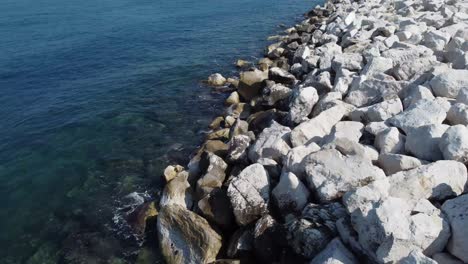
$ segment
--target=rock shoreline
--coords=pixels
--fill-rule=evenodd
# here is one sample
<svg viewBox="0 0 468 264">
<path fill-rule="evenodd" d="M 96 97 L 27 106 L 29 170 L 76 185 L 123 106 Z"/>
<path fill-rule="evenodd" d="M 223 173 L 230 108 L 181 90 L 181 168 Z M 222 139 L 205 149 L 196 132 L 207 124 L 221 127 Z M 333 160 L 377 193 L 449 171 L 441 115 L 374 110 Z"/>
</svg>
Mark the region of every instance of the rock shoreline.
<svg viewBox="0 0 468 264">
<path fill-rule="evenodd" d="M 226 98 L 226 113 L 212 122 L 205 142 L 186 166 L 175 165 L 167 167 L 164 173 L 167 183 L 160 201 L 156 227 L 161 251 L 167 263 L 380 263 L 468 263 L 468 175 L 468 2 L 464 0 L 398 0 L 392 1 L 364 0 L 358 1 L 330 0 L 308 12 L 305 20 L 290 29 L 275 43 L 267 47 L 265 56 L 256 65 L 240 60 L 236 65 L 242 69 L 238 78 L 226 78 L 219 74 L 212 74 L 207 82 L 216 86 L 228 85 L 235 90 Z"/>
</svg>

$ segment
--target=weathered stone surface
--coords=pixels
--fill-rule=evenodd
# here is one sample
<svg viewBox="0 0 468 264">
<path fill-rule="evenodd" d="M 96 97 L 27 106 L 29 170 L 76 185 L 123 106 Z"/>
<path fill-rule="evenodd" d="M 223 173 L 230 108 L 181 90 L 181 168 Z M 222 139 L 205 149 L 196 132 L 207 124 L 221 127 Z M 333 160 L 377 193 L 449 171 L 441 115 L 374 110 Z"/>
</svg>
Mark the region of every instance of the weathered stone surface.
<svg viewBox="0 0 468 264">
<path fill-rule="evenodd" d="M 290 85 L 294 84 L 296 80 L 295 76 L 291 74 L 285 70 L 277 67 L 274 67 L 269 69 L 269 76 L 268 74 L 269 79 L 278 83 L 288 84 Z"/>
<path fill-rule="evenodd" d="M 347 139 L 351 141 L 358 142 L 362 135 L 362 133 L 364 126 L 362 123 L 353 121 L 340 121 L 333 127 L 331 133 L 327 136 L 325 137 L 324 142 L 325 143 L 333 142 L 334 141 L 338 139 L 343 139 L 343 138 Z"/>
<path fill-rule="evenodd" d="M 412 169 L 423 165 L 422 161 L 416 158 L 409 156 L 397 154 L 386 153 L 380 155 L 378 161 L 380 167 L 384 170 L 387 175 L 391 175 L 400 171 L 404 171 Z"/>
<path fill-rule="evenodd" d="M 283 159 L 283 169 L 287 172 L 291 172 L 301 179 L 304 179 L 305 168 L 302 162 L 305 157 L 311 153 L 315 152 L 320 150 L 320 146 L 315 143 L 304 145 L 293 148 L 289 151 L 285 159 Z"/>
<path fill-rule="evenodd" d="M 160 247 L 165 260 L 168 264 L 177 263 L 183 264 L 188 263 L 196 264 L 201 263 L 209 263 L 214 261 L 218 252 L 221 247 L 221 236 L 214 231 L 205 219 L 179 205 L 171 204 L 162 207 L 158 216 L 157 225 L 157 229 Z"/>
<path fill-rule="evenodd" d="M 403 106 L 399 98 L 397 96 L 396 98 L 384 101 L 367 107 L 359 108 L 351 112 L 349 116 L 351 120 L 355 121 L 359 121 L 364 123 L 384 121 L 398 114 L 403 111 Z"/>
<path fill-rule="evenodd" d="M 365 130 L 366 132 L 370 133 L 370 134 L 375 136 L 381 132 L 385 130 L 390 127 L 384 122 L 382 121 L 380 122 L 370 122 L 370 123 L 366 125 Z"/>
<path fill-rule="evenodd" d="M 271 84 L 273 85 L 269 85 L 263 89 L 263 98 L 266 104 L 267 105 L 272 106 L 276 104 L 279 101 L 289 98 L 293 91 L 289 88 L 283 85 L 279 84 Z"/>
<path fill-rule="evenodd" d="M 281 213 L 285 214 L 292 212 L 300 212 L 304 207 L 307 203 L 309 198 L 310 193 L 306 186 L 291 172 L 283 172 L 280 177 L 280 181 L 272 191 L 272 195 Z"/>
<path fill-rule="evenodd" d="M 363 66 L 363 57 L 361 54 L 357 53 L 343 53 L 341 54 L 336 54 L 333 59 L 332 62 L 332 68 L 335 72 L 339 70 L 338 69 L 342 68 L 355 71 L 361 70 Z"/>
<path fill-rule="evenodd" d="M 407 109 L 403 112 L 387 120 L 389 123 L 403 130 L 407 134 L 413 129 L 417 128 L 421 126 L 435 124 L 441 124 L 445 120 L 446 116 L 446 112 L 443 107 L 434 100 L 420 100 L 412 105 Z"/>
<path fill-rule="evenodd" d="M 166 167 L 164 171 L 164 177 L 166 181 L 167 182 L 168 182 L 176 177 L 178 173 L 182 172 L 184 169 L 182 166 L 178 165 L 170 165 Z"/>
<path fill-rule="evenodd" d="M 402 259 L 397 263 L 402 264 L 437 264 L 437 262 L 430 258 L 424 255 L 421 251 L 415 250 L 413 250 L 408 256 Z"/>
<path fill-rule="evenodd" d="M 463 103 L 457 103 L 453 105 L 452 105 L 447 114 L 447 120 L 453 125 L 461 124 L 464 125 L 468 125 L 468 105 L 467 105 Z"/>
<path fill-rule="evenodd" d="M 263 81 L 268 78 L 268 72 L 264 72 L 256 69 L 257 70 L 251 71 L 241 72 L 239 82 L 238 93 L 246 100 L 250 100 L 259 94 L 264 85 Z"/>
<path fill-rule="evenodd" d="M 416 103 L 420 100 L 431 100 L 435 99 L 434 95 L 432 93 L 431 89 L 424 86 L 419 85 L 410 88 L 406 96 L 403 101 L 404 108 L 406 109 Z"/>
<path fill-rule="evenodd" d="M 225 102 L 228 106 L 229 105 L 240 103 L 240 99 L 239 94 L 237 91 L 233 91 L 228 97 L 229 98 L 226 98 Z"/>
<path fill-rule="evenodd" d="M 442 207 L 442 211 L 445 213 L 450 224 L 452 231 L 453 229 L 452 235 L 447 246 L 448 251 L 455 256 L 461 260 L 466 263 L 468 262 L 468 254 L 467 250 L 468 246 L 468 228 L 467 230 L 468 222 L 468 194 L 465 194 L 445 202 Z"/>
<path fill-rule="evenodd" d="M 389 180 L 391 185 L 389 192 L 391 196 L 409 200 L 426 199 L 443 200 L 454 195 L 459 195 L 464 191 L 465 185 L 467 182 L 467 169 L 461 162 L 442 160 L 430 164 L 417 167 L 417 168 L 406 171 L 402 171 L 389 176 Z"/>
<path fill-rule="evenodd" d="M 282 157 L 286 155 L 290 149 L 289 143 L 289 139 L 291 132 L 290 128 L 281 125 L 274 121 L 268 128 L 264 129 L 250 149 L 248 154 L 251 161 L 254 162 L 261 158 L 270 158 L 278 162 L 282 163 Z"/>
<path fill-rule="evenodd" d="M 359 143 L 355 141 L 352 141 L 346 138 L 338 138 L 332 142 L 322 146 L 322 149 L 335 149 L 344 155 L 353 155 L 361 157 L 363 159 L 368 160 L 373 162 L 377 161 L 379 154 L 377 150 L 373 147 L 368 145 L 364 145 Z"/>
<path fill-rule="evenodd" d="M 174 204 L 182 206 L 186 208 L 190 208 L 193 202 L 192 200 L 192 196 L 189 189 L 190 185 L 188 182 L 188 173 L 184 171 L 181 172 L 164 187 L 163 193 L 160 200 L 160 207 Z"/>
<path fill-rule="evenodd" d="M 348 105 L 340 104 L 333 107 L 322 112 L 316 117 L 308 121 L 302 123 L 291 131 L 291 141 L 293 148 L 310 142 L 320 143 L 324 136 L 329 134 L 333 126 L 341 120 L 352 108 Z"/>
<path fill-rule="evenodd" d="M 305 207 L 300 218 L 286 224 L 287 228 L 287 239 L 292 249 L 297 253 L 309 259 L 312 258 L 325 248 L 328 243 L 337 235 L 336 222 L 339 219 L 347 216 L 346 210 L 344 208 L 340 203 L 330 203 L 321 205 L 310 204 Z"/>
<path fill-rule="evenodd" d="M 449 126 L 441 124 L 431 125 L 422 126 L 412 130 L 407 133 L 405 147 L 406 151 L 411 154 L 418 158 L 423 160 L 434 161 L 439 160 L 443 158 L 442 153 L 439 148 L 439 144 L 441 137 L 445 132 Z"/>
<path fill-rule="evenodd" d="M 316 256 L 313 259 L 310 263 L 311 264 L 358 264 L 359 262 L 353 254 L 353 253 L 346 248 L 339 238 L 335 238 L 327 245 L 325 249 Z"/>
<path fill-rule="evenodd" d="M 333 200 L 341 197 L 344 193 L 357 187 L 365 185 L 372 181 L 387 177 L 380 168 L 373 166 L 371 160 L 365 160 L 358 156 L 346 156 L 342 154 L 337 150 L 333 149 L 323 150 L 311 154 L 305 158 L 304 163 L 306 167 L 307 181 L 311 190 L 315 190 L 318 198 L 323 202 Z"/>
<path fill-rule="evenodd" d="M 389 70 L 393 67 L 393 61 L 391 58 L 377 57 L 372 57 L 367 63 L 363 69 L 361 73 L 361 74 L 369 76 L 372 76 L 376 74 L 384 73 Z"/>
<path fill-rule="evenodd" d="M 342 95 L 340 92 L 330 92 L 321 97 L 315 106 L 312 112 L 312 116 L 315 117 L 321 113 L 322 112 L 328 109 L 341 103 Z"/>
<path fill-rule="evenodd" d="M 369 106 L 387 99 L 395 98 L 399 93 L 407 87 L 407 82 L 397 81 L 390 79 L 381 80 L 373 77 L 367 78 L 364 76 L 360 76 L 359 78 L 355 78 L 352 83 L 348 94 L 346 98 L 345 97 L 345 102 L 349 103 L 357 107 L 362 107 Z"/>
<path fill-rule="evenodd" d="M 269 199 L 270 186 L 268 173 L 261 164 L 255 163 L 244 169 L 241 173 L 230 182 L 228 189 L 228 198 L 229 196 L 236 220 L 239 225 L 246 225 L 254 221 L 267 212 L 267 203 Z"/>
<path fill-rule="evenodd" d="M 400 133 L 398 129 L 394 127 L 392 127 L 384 130 L 378 134 L 375 139 L 375 146 L 380 152 L 380 154 L 389 153 L 399 154 L 404 153 L 406 137 Z"/>
<path fill-rule="evenodd" d="M 464 87 L 468 87 L 468 78 L 465 76 L 468 76 L 468 70 L 449 69 L 437 75 L 430 81 L 430 85 L 435 95 L 438 96 L 452 98 L 456 98 L 460 90 Z"/>
<path fill-rule="evenodd" d="M 197 193 L 202 197 L 207 194 L 211 192 L 215 188 L 220 188 L 224 181 L 226 176 L 225 172 L 227 165 L 222 158 L 212 153 L 207 153 L 208 165 L 206 172 L 197 182 Z"/>
<path fill-rule="evenodd" d="M 227 157 L 227 161 L 232 163 L 235 162 L 244 160 L 247 156 L 247 150 L 250 145 L 251 138 L 249 136 L 245 135 L 238 135 L 233 137 L 232 137 L 229 143 L 229 147 Z"/>
<path fill-rule="evenodd" d="M 208 84 L 214 86 L 223 86 L 226 82 L 226 78 L 222 76 L 222 75 L 218 73 L 213 73 L 215 74 L 211 74 L 208 78 Z"/>
<path fill-rule="evenodd" d="M 454 160 L 467 164 L 468 164 L 468 127 L 461 125 L 456 125 L 447 129 L 441 138 L 439 143 L 439 147 L 442 152 L 445 159 Z"/>
<path fill-rule="evenodd" d="M 288 117 L 290 121 L 297 124 L 303 121 L 307 120 L 307 117 L 311 112 L 315 104 L 318 102 L 319 98 L 317 91 L 314 87 L 304 87 L 294 92 L 292 100 L 290 104 L 290 109 Z"/>
</svg>

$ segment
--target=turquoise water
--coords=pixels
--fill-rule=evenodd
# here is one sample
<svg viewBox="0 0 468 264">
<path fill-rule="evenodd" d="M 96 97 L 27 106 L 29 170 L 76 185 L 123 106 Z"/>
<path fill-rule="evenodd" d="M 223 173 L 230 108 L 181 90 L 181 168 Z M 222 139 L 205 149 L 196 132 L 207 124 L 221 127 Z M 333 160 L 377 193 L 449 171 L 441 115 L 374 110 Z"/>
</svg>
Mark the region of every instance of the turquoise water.
<svg viewBox="0 0 468 264">
<path fill-rule="evenodd" d="M 214 93 L 200 82 L 215 70 L 228 76 L 235 73 L 233 62 L 238 58 L 250 60 L 260 56 L 268 35 L 279 33 L 279 23 L 291 25 L 318 2 L 309 0 L 239 0 L 235 1 L 219 0 L 196 1 L 192 0 L 84 0 L 80 1 L 38 0 L 3 0 L 0 12 L 0 204 L 0 263 L 110 263 L 133 262 L 139 246 L 115 220 L 124 196 L 133 192 L 146 193 L 144 197 L 155 197 L 162 186 L 161 171 L 170 162 L 184 163 L 189 154 L 203 138 L 203 131 L 211 119 L 222 111 L 222 99 L 227 95 Z"/>
</svg>

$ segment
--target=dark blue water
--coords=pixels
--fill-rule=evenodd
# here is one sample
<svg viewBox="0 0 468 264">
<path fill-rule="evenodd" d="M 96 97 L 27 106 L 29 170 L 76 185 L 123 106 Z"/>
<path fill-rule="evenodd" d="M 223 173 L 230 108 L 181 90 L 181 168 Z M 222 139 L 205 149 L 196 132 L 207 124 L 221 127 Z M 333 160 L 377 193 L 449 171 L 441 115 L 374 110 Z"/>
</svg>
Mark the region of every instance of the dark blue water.
<svg viewBox="0 0 468 264">
<path fill-rule="evenodd" d="M 214 93 L 199 82 L 215 71 L 228 75 L 236 73 L 232 64 L 237 58 L 252 59 L 261 55 L 267 36 L 278 32 L 280 23 L 291 25 L 305 12 L 317 4 L 317 0 L 208 0 L 202 1 L 186 0 L 2 0 L 0 12 L 0 263 L 125 263 L 137 254 L 136 248 L 125 241 L 112 220 L 122 197 L 132 192 L 145 192 L 153 198 L 161 187 L 160 172 L 170 162 L 182 162 L 202 139 L 202 131 L 213 117 L 222 111 L 222 100 L 226 95 Z"/>
</svg>

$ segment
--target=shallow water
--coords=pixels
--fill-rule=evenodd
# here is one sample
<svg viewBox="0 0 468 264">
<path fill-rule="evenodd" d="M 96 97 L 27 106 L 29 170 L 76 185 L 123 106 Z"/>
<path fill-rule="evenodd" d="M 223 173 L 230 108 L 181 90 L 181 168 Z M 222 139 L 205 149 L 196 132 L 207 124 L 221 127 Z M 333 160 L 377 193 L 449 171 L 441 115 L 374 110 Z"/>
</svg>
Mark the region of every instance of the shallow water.
<svg viewBox="0 0 468 264">
<path fill-rule="evenodd" d="M 268 36 L 282 30 L 277 24 L 292 25 L 303 13 L 317 4 L 317 0 L 207 0 L 203 1 L 185 0 L 84 0 L 80 1 L 38 0 L 3 0 L 0 14 L 0 173 L 0 263 L 121 263 L 132 260 L 137 247 L 113 221 L 122 198 L 132 192 L 147 192 L 148 197 L 154 197 L 161 186 L 160 173 L 168 162 L 185 162 L 188 155 L 202 139 L 202 133 L 212 117 L 221 112 L 223 94 L 213 93 L 199 82 L 215 70 L 226 75 L 234 74 L 233 62 L 238 58 L 251 59 L 260 56 Z"/>
</svg>

